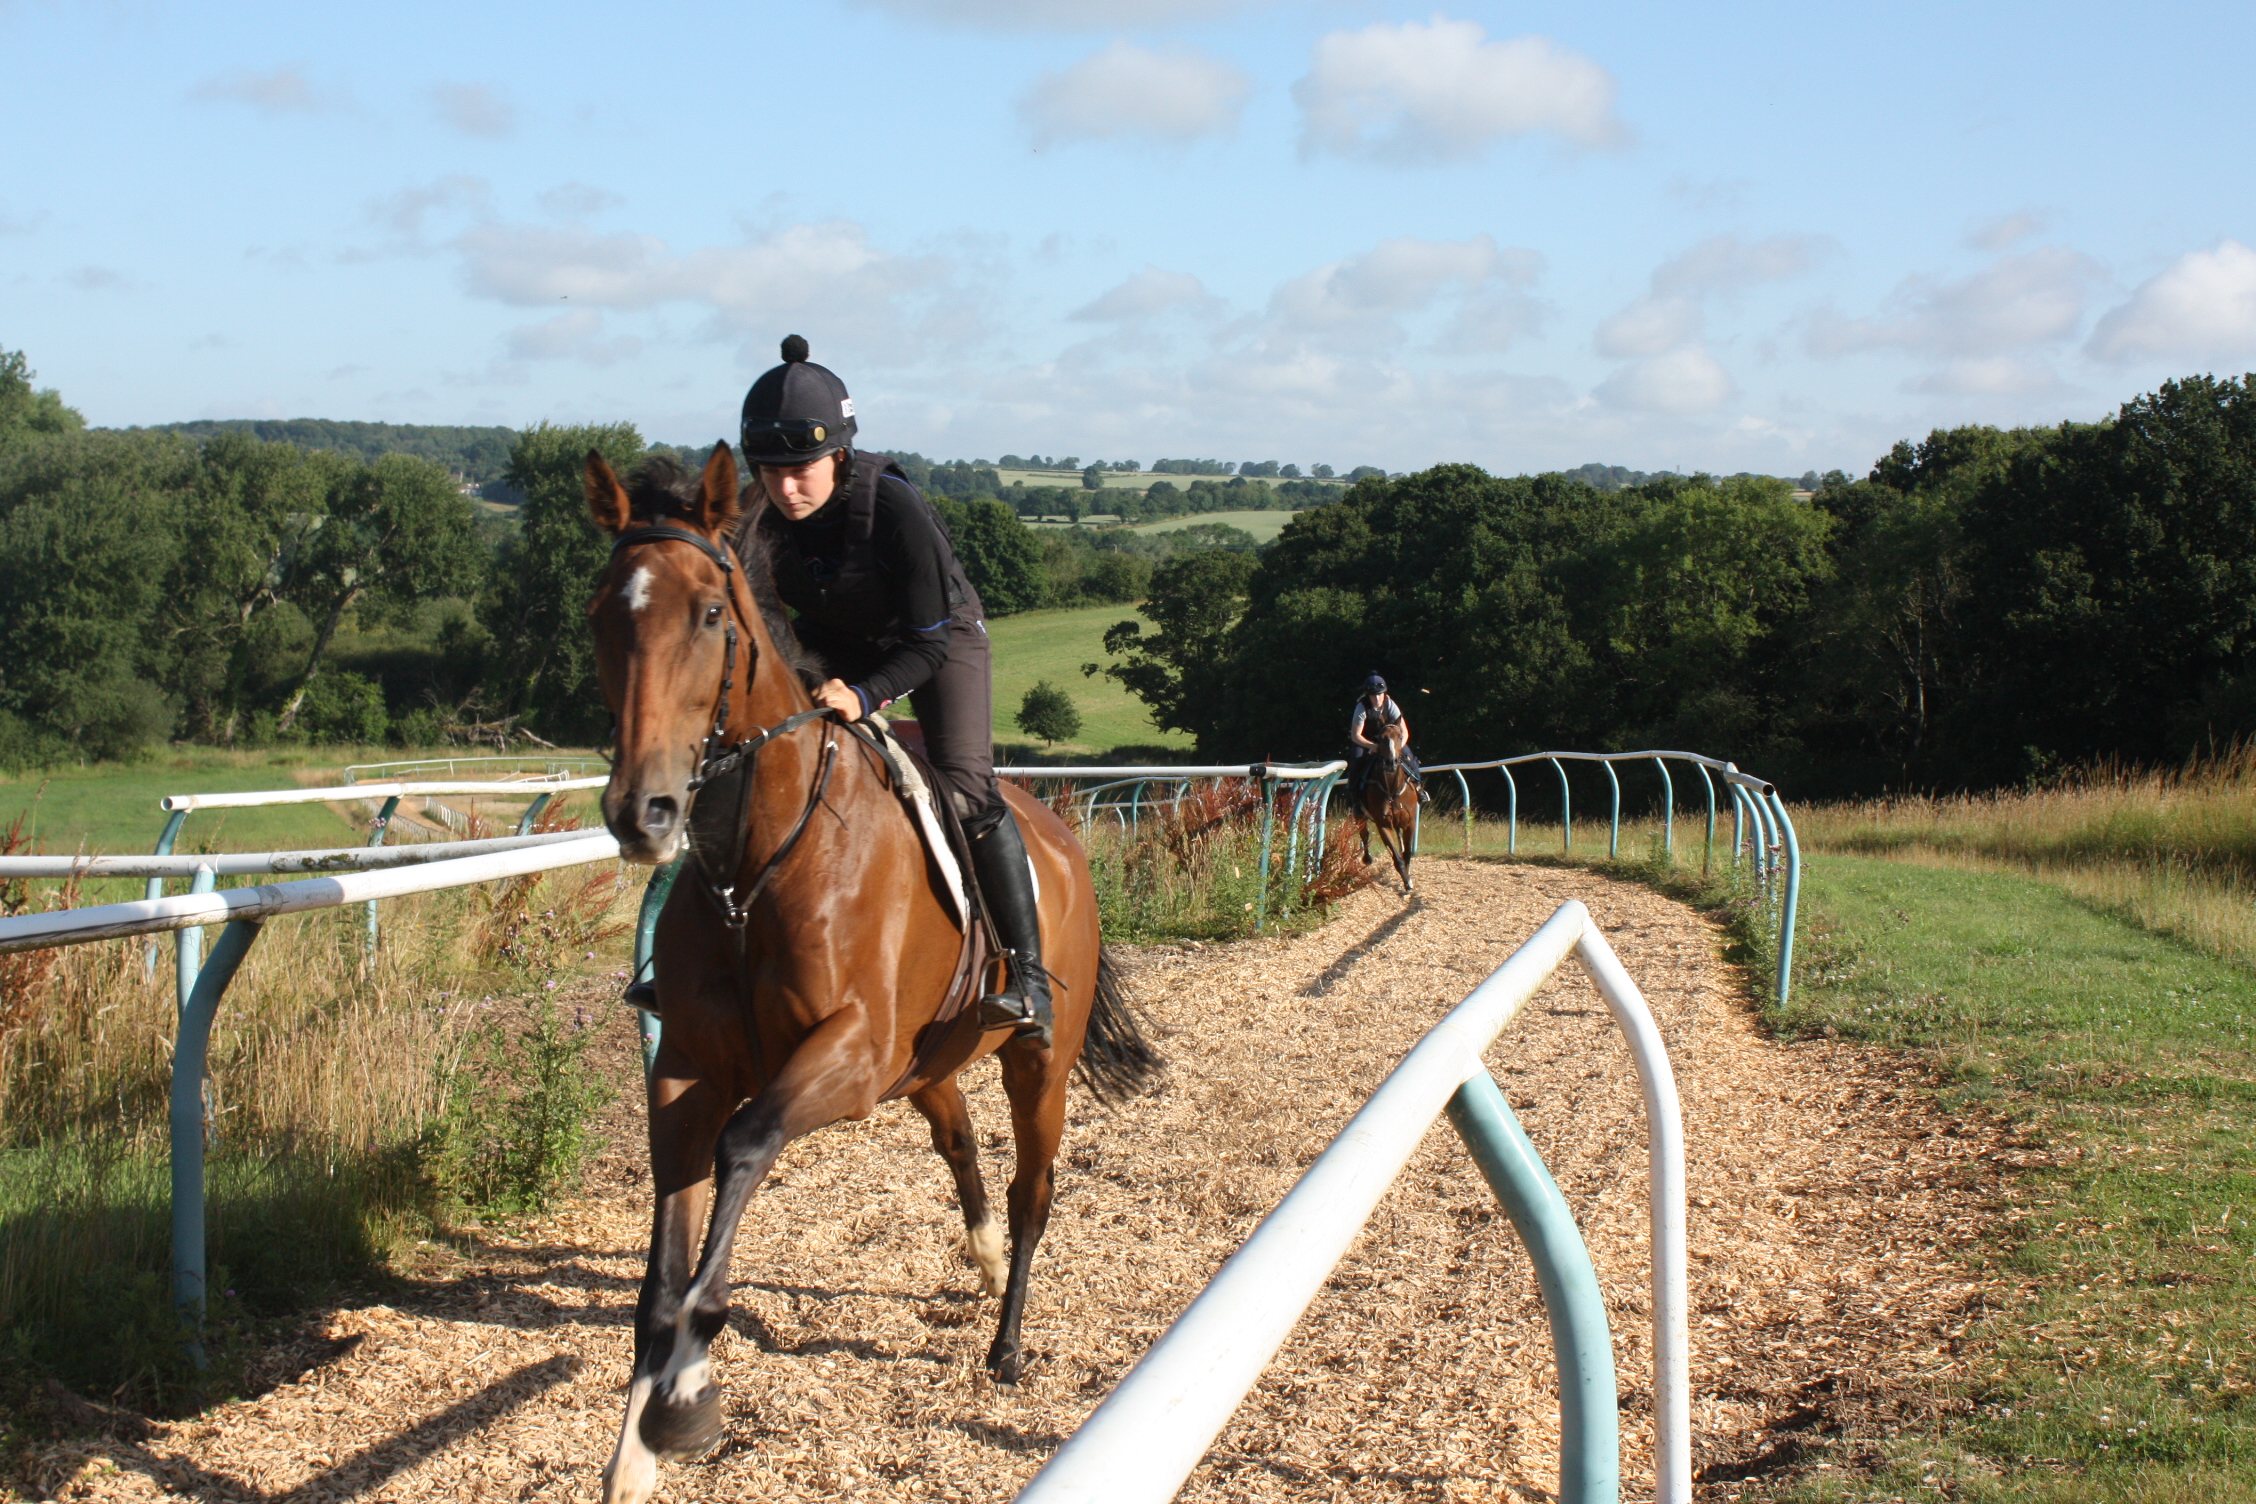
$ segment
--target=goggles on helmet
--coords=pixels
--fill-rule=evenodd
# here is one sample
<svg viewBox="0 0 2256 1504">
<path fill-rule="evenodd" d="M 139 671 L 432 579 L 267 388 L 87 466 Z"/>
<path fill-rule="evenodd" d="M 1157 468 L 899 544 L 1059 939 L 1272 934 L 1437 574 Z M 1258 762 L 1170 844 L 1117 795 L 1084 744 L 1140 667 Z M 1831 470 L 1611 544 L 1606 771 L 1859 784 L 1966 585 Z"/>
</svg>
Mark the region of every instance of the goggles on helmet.
<svg viewBox="0 0 2256 1504">
<path fill-rule="evenodd" d="M 811 420 L 780 419 L 745 428 L 742 437 L 748 449 L 767 450 L 767 441 L 772 440 L 784 450 L 793 453 L 812 453 L 834 437 L 834 430 L 823 423 Z"/>
</svg>

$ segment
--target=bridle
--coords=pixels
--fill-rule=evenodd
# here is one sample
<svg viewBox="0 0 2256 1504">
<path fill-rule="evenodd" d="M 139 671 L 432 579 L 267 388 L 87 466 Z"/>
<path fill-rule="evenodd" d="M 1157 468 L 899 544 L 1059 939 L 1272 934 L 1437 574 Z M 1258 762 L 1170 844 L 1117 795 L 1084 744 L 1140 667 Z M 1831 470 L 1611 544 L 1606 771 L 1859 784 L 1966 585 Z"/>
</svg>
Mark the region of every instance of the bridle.
<svg viewBox="0 0 2256 1504">
<path fill-rule="evenodd" d="M 837 743 L 827 735 L 807 801 L 794 825 L 741 896 L 734 882 L 749 832 L 747 817 L 752 777 L 759 751 L 770 742 L 832 714 L 826 706 L 795 713 L 732 744 L 726 744 L 732 702 L 734 667 L 739 643 L 736 569 L 731 550 L 695 532 L 664 524 L 648 524 L 621 532 L 614 541 L 612 558 L 631 545 L 664 541 L 686 542 L 701 551 L 723 572 L 726 607 L 724 664 L 713 723 L 700 745 L 697 769 L 687 784 L 691 809 L 701 791 L 733 775 L 737 791 L 725 860 L 716 866 L 694 841 L 690 844 L 702 886 L 729 927 L 742 933 L 752 906 L 800 839 L 824 796 L 836 763 Z"/>
</svg>

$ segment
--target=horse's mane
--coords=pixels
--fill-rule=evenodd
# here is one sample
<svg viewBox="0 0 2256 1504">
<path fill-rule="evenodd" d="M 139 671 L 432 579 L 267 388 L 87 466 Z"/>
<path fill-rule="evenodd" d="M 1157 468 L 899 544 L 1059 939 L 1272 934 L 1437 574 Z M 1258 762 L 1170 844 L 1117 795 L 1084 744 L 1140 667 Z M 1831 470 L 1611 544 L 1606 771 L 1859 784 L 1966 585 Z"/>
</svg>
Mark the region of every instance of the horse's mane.
<svg viewBox="0 0 2256 1504">
<path fill-rule="evenodd" d="M 719 530 L 743 566 L 742 572 L 774 642 L 788 664 L 812 685 L 829 676 L 823 665 L 800 643 L 787 611 L 774 587 L 772 547 L 756 524 L 758 510 L 767 503 L 756 482 L 731 501 L 722 516 Z M 632 522 L 644 525 L 690 520 L 701 499 L 701 475 L 691 473 L 669 455 L 654 455 L 642 461 L 625 481 Z"/>
</svg>

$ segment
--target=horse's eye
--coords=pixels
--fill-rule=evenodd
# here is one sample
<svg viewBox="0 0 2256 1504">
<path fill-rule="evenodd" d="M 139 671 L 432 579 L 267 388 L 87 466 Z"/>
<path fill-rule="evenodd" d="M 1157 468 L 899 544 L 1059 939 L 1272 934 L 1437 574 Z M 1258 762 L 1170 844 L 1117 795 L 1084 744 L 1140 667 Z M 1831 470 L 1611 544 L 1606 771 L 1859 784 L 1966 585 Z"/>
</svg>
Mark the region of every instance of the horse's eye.
<svg viewBox="0 0 2256 1504">
<path fill-rule="evenodd" d="M 723 612 L 723 606 L 717 603 L 708 606 L 704 615 L 704 623 L 709 626 L 718 622 Z"/>
</svg>

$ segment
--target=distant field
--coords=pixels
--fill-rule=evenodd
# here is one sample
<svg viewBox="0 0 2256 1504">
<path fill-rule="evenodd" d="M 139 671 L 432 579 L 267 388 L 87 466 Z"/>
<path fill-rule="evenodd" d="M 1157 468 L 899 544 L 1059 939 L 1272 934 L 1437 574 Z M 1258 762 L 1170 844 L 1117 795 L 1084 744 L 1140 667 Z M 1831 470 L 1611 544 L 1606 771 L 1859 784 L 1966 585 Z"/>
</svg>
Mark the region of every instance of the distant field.
<svg viewBox="0 0 2256 1504">
<path fill-rule="evenodd" d="M 1205 523 L 1219 523 L 1239 528 L 1251 534 L 1258 543 L 1265 545 L 1275 541 L 1295 513 L 1281 510 L 1237 510 L 1182 516 L 1137 525 L 1135 530 L 1143 532 L 1162 532 Z"/>
<path fill-rule="evenodd" d="M 1101 645 L 1104 631 L 1119 620 L 1144 618 L 1130 606 L 1108 605 L 1022 613 L 988 622 L 994 649 L 995 699 L 994 735 L 998 746 L 1031 743 L 1013 720 L 1026 691 L 1045 678 L 1071 696 L 1084 719 L 1078 742 L 1059 745 L 1058 752 L 1090 753 L 1129 743 L 1190 748 L 1192 739 L 1180 732 L 1161 732 L 1150 723 L 1144 704 L 1111 679 L 1083 677 L 1081 664 L 1108 661 Z"/>
<path fill-rule="evenodd" d="M 23 838 L 48 853 L 134 854 L 150 852 L 167 821 L 157 802 L 165 795 L 279 789 L 341 782 L 341 768 L 352 762 L 424 755 L 392 749 L 324 748 L 250 753 L 201 748 L 173 750 L 145 762 L 56 769 L 0 778 L 0 832 L 22 817 Z M 325 804 L 192 812 L 177 839 L 180 852 L 315 849 L 357 845 L 368 838 L 367 818 L 356 810 L 349 817 Z M 513 819 L 523 801 L 477 801 L 492 807 L 488 819 Z M 591 809 L 582 793 L 579 812 L 584 818 Z"/>
</svg>

